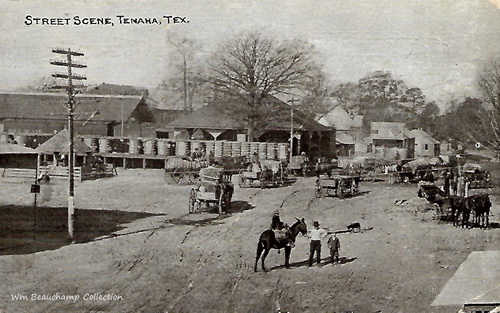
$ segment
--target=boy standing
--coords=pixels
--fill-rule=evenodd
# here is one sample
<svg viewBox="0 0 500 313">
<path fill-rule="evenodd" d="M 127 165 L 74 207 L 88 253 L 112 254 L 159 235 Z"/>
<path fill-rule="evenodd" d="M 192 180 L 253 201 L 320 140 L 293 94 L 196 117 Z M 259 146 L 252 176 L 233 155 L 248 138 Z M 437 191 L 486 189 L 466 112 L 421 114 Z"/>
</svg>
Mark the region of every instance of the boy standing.
<svg viewBox="0 0 500 313">
<path fill-rule="evenodd" d="M 330 250 L 330 255 L 332 264 L 339 263 L 339 258 L 340 242 L 337 236 L 336 237 L 336 233 L 332 233 L 334 234 L 328 239 L 328 243 Z"/>
</svg>

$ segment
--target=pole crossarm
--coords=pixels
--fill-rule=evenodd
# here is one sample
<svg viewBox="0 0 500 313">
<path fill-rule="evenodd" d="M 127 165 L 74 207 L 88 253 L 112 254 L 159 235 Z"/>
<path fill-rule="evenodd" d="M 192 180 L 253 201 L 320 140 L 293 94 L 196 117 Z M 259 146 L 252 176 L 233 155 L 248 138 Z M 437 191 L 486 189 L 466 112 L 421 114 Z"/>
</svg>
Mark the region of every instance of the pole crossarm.
<svg viewBox="0 0 500 313">
<path fill-rule="evenodd" d="M 65 66 L 65 67 L 69 66 L 77 68 L 86 68 L 87 66 L 88 65 L 77 63 L 68 63 L 63 61 L 53 60 L 55 61 L 50 61 L 50 64 L 60 66 Z"/>
<path fill-rule="evenodd" d="M 70 239 L 74 240 L 74 165 L 75 161 L 74 146 L 74 110 L 76 105 L 75 94 L 79 91 L 75 90 L 78 86 L 73 85 L 73 80 L 87 80 L 85 76 L 75 74 L 71 73 L 73 68 L 85 68 L 86 65 L 72 62 L 72 56 L 83 56 L 84 54 L 80 52 L 73 51 L 70 49 L 52 49 L 52 52 L 66 55 L 67 62 L 59 61 L 51 61 L 50 64 L 58 66 L 65 66 L 67 69 L 67 73 L 53 73 L 51 77 L 66 79 L 68 84 L 65 86 L 53 86 L 54 89 L 66 89 L 67 95 L 68 96 L 66 104 L 67 110 L 69 137 L 68 169 L 68 183 L 69 187 L 68 198 L 68 234 Z"/>
<path fill-rule="evenodd" d="M 76 80 L 84 80 L 88 79 L 84 76 L 78 75 L 70 75 L 62 73 L 54 73 L 53 72 L 52 77 L 57 78 L 61 78 L 68 79 L 70 78 Z"/>
<path fill-rule="evenodd" d="M 54 53 L 70 55 L 75 56 L 83 56 L 85 55 L 81 52 L 75 51 L 70 50 L 72 49 L 55 48 L 51 50 Z"/>
<path fill-rule="evenodd" d="M 48 88 L 53 89 L 63 89 L 68 90 L 70 88 L 75 89 L 77 91 L 76 89 L 84 89 L 88 88 L 88 85 L 79 84 L 77 85 L 72 85 L 71 87 L 67 86 L 51 86 Z"/>
</svg>

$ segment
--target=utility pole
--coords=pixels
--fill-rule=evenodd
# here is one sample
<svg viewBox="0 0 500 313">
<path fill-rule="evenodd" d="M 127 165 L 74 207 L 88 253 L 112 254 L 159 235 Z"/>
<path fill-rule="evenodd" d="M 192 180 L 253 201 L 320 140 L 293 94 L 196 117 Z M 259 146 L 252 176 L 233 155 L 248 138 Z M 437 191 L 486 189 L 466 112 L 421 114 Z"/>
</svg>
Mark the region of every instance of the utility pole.
<svg viewBox="0 0 500 313">
<path fill-rule="evenodd" d="M 66 104 L 68 112 L 69 147 L 68 164 L 69 191 L 68 194 L 68 231 L 69 239 L 73 241 L 74 235 L 74 158 L 75 160 L 74 151 L 74 124 L 73 126 L 74 116 L 75 96 L 78 88 L 84 87 L 81 85 L 73 85 L 73 80 L 86 80 L 86 77 L 71 73 L 73 68 L 86 68 L 87 66 L 83 64 L 73 63 L 72 60 L 72 56 L 84 56 L 84 53 L 73 51 L 70 49 L 52 49 L 53 53 L 66 55 L 66 61 L 51 61 L 50 64 L 58 66 L 63 66 L 67 68 L 67 73 L 56 73 L 52 74 L 53 77 L 58 78 L 67 79 L 67 86 L 57 86 L 54 88 L 66 89 L 68 100 Z"/>
<path fill-rule="evenodd" d="M 290 130 L 290 151 L 289 162 L 292 163 L 293 146 L 294 130 L 293 126 L 294 118 L 294 103 L 299 100 L 297 100 L 293 98 L 290 100 L 291 106 L 291 111 Z"/>
</svg>

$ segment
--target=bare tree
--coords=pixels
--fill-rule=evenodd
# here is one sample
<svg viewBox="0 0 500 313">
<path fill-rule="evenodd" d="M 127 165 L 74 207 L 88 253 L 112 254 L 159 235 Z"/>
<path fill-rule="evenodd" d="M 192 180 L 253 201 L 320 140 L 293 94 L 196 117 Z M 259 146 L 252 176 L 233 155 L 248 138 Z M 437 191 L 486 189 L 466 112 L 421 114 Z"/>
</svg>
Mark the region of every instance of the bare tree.
<svg viewBox="0 0 500 313">
<path fill-rule="evenodd" d="M 238 112 L 245 115 L 245 120 L 248 126 L 248 141 L 254 141 L 254 129 L 259 118 L 264 113 L 265 99 L 270 96 L 291 94 L 296 90 L 300 90 L 304 82 L 309 79 L 314 65 L 311 59 L 311 47 L 300 41 L 286 41 L 280 42 L 260 32 L 245 32 L 224 43 L 214 57 L 214 61 L 209 64 L 210 73 L 208 78 L 218 91 L 227 95 L 240 98 L 245 104 L 245 112 Z"/>
<path fill-rule="evenodd" d="M 171 63 L 173 70 L 171 76 L 164 82 L 163 87 L 165 87 L 169 90 L 171 94 L 178 94 L 177 100 L 181 100 L 183 104 L 183 109 L 187 111 L 193 111 L 193 100 L 196 94 L 201 90 L 204 83 L 202 76 L 203 68 L 201 58 L 197 52 L 201 50 L 195 41 L 188 38 L 182 38 L 169 34 L 167 37 L 167 41 L 176 53 L 172 54 Z"/>
<path fill-rule="evenodd" d="M 482 100 L 485 102 L 485 110 L 477 113 L 481 123 L 478 125 L 479 134 L 481 134 L 477 141 L 482 143 L 487 148 L 495 150 L 500 150 L 500 60 L 494 60 L 484 66 L 482 71 L 479 76 L 479 85 L 482 96 Z"/>
<path fill-rule="evenodd" d="M 311 71 L 310 79 L 303 84 L 302 90 L 299 91 L 301 100 L 297 107 L 300 110 L 313 117 L 319 114 L 326 114 L 332 107 L 332 100 L 331 93 L 332 95 L 331 85 L 326 76 L 319 68 L 315 70 Z"/>
</svg>

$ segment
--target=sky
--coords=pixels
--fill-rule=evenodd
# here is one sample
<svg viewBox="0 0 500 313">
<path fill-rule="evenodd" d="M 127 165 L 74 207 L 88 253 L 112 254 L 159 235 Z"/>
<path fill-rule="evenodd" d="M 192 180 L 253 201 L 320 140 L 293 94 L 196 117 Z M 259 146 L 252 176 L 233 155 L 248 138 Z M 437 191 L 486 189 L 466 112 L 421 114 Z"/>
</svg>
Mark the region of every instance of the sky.
<svg viewBox="0 0 500 313">
<path fill-rule="evenodd" d="M 170 76 L 168 63 L 179 57 L 166 39 L 169 34 L 198 41 L 202 53 L 210 54 L 220 43 L 242 31 L 261 30 L 279 38 L 308 40 L 313 45 L 326 74 L 334 82 L 356 81 L 372 72 L 379 70 L 389 71 L 412 87 L 420 87 L 429 100 L 434 100 L 442 107 L 449 99 L 477 95 L 477 74 L 488 61 L 500 55 L 500 10 L 492 3 L 498 0 L 419 0 L 256 0 L 252 1 L 234 0 L 220 1 L 206 0 L 39 0 L 1 0 L 0 5 L 0 91 L 12 91 L 23 87 L 36 85 L 43 78 L 61 70 L 49 62 L 59 57 L 51 52 L 52 48 L 69 48 L 82 51 L 86 56 L 75 58 L 89 67 L 78 72 L 88 77 L 87 84 L 111 83 L 155 88 Z M 114 25 L 75 25 L 74 16 L 109 18 Z M 155 18 L 163 23 L 150 25 L 121 24 L 117 16 Z M 68 19 L 68 25 L 25 25 L 39 17 Z M 169 23 L 161 16 L 179 16 L 178 23 Z"/>
</svg>

